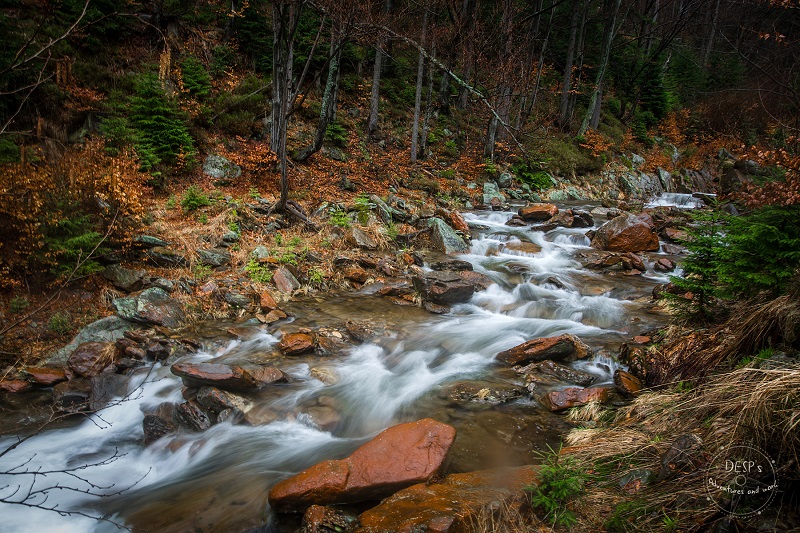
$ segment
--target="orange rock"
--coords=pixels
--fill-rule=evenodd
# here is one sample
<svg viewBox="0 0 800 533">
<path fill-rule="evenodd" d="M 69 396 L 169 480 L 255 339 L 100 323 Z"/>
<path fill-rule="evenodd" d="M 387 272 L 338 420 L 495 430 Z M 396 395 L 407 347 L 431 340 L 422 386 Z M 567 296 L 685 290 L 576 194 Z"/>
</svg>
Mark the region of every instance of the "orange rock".
<svg viewBox="0 0 800 533">
<path fill-rule="evenodd" d="M 651 337 L 647 336 L 635 336 L 633 339 L 634 342 L 638 344 L 645 344 L 650 342 L 651 341 Z"/>
<path fill-rule="evenodd" d="M 642 388 L 642 383 L 640 379 L 628 372 L 622 370 L 618 370 L 614 373 L 613 380 L 616 387 L 623 395 L 630 398 L 638 394 Z"/>
<path fill-rule="evenodd" d="M 472 472 L 447 476 L 442 482 L 430 484 L 422 483 L 403 490 L 386 499 L 379 505 L 361 514 L 360 519 L 361 527 L 356 529 L 356 533 L 388 532 L 397 533 L 475 531 L 474 518 L 485 508 L 495 509 L 499 505 L 511 504 L 523 488 L 536 482 L 537 470 L 533 465 L 507 470 Z"/>
<path fill-rule="evenodd" d="M 275 383 L 280 383 L 288 381 L 288 377 L 284 372 L 277 368 L 271 367 L 264 367 L 254 370 L 249 370 L 250 373 L 261 386 Z"/>
<path fill-rule="evenodd" d="M 425 482 L 440 471 L 457 433 L 453 427 L 430 419 L 424 419 L 419 421 L 397 425 L 387 429 L 359 448 L 348 458 L 336 461 L 325 461 L 275 485 L 269 492 L 269 504 L 278 512 L 301 512 L 313 504 L 322 505 L 365 501 L 383 498 L 401 489 L 417 483 Z"/>
<path fill-rule="evenodd" d="M 585 404 L 591 401 L 596 401 L 603 402 L 607 401 L 611 389 L 606 387 L 585 388 L 579 388 L 571 387 L 558 391 L 554 391 L 542 396 L 539 400 L 545 407 L 554 412 L 560 411 Z"/>
<path fill-rule="evenodd" d="M 271 293 L 265 290 L 260 295 L 260 307 L 263 312 L 268 312 L 277 309 L 278 305 Z"/>
<path fill-rule="evenodd" d="M 523 207 L 519 209 L 518 213 L 520 217 L 527 221 L 545 221 L 556 215 L 559 211 L 556 205 L 548 203 L 535 203 Z"/>
<path fill-rule="evenodd" d="M 457 231 L 459 231 L 466 235 L 470 234 L 469 226 L 461 214 L 456 211 L 452 211 L 441 208 L 436 210 L 435 215 L 441 218 L 451 227 Z"/>
<path fill-rule="evenodd" d="M 362 284 L 368 280 L 370 276 L 368 272 L 360 268 L 354 267 L 346 271 L 344 275 L 346 279 Z"/>
<path fill-rule="evenodd" d="M 569 334 L 565 334 L 556 337 L 540 338 L 531 340 L 505 351 L 499 353 L 496 358 L 499 362 L 511 365 L 525 365 L 529 363 L 550 359 L 561 362 L 569 362 L 587 357 L 590 353 L 590 348 L 576 336 Z"/>
<path fill-rule="evenodd" d="M 283 335 L 279 344 L 279 347 L 287 356 L 300 355 L 314 350 L 315 340 L 312 334 L 301 332 L 296 333 L 288 333 Z"/>
<path fill-rule="evenodd" d="M 25 372 L 35 384 L 43 386 L 52 386 L 67 379 L 64 369 L 60 368 L 38 367 L 27 367 Z"/>
</svg>

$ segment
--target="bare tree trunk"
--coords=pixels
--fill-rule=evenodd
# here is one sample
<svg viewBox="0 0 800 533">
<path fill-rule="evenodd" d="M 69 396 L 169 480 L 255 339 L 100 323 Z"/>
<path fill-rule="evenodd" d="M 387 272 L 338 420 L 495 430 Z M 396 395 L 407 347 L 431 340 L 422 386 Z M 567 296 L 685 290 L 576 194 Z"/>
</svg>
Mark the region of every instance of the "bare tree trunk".
<svg viewBox="0 0 800 533">
<path fill-rule="evenodd" d="M 423 154 L 422 158 L 426 159 L 428 134 L 430 127 L 430 121 L 432 113 L 433 103 L 434 68 L 434 62 L 436 55 L 436 48 L 434 44 L 431 51 L 431 54 L 434 59 L 429 62 L 428 67 L 428 82 L 426 102 L 426 108 L 423 123 L 421 142 L 421 153 Z"/>
<path fill-rule="evenodd" d="M 573 4 L 570 31 L 570 38 L 568 48 L 567 56 L 564 67 L 564 72 L 562 84 L 560 112 L 560 125 L 563 130 L 569 131 L 569 102 L 571 86 L 577 31 L 579 20 L 581 0 L 573 0 Z"/>
<path fill-rule="evenodd" d="M 277 155 L 279 161 L 281 192 L 279 201 L 274 208 L 278 211 L 286 210 L 289 189 L 288 184 L 287 153 L 286 145 L 287 141 L 289 98 L 291 91 L 291 63 L 293 56 L 294 35 L 298 24 L 300 11 L 302 4 L 280 0 L 272 0 L 273 18 L 273 82 L 271 140 L 271 148 Z"/>
<path fill-rule="evenodd" d="M 583 135 L 589 127 L 596 128 L 599 123 L 602 90 L 610 56 L 611 47 L 616 30 L 616 19 L 620 9 L 621 4 L 621 0 L 610 0 L 613 4 L 612 11 L 604 32 L 603 53 L 600 66 L 598 70 L 596 81 L 596 87 L 592 94 L 586 113 L 578 133 L 579 136 Z M 597 117 L 597 123 L 592 119 Z"/>
<path fill-rule="evenodd" d="M 300 162 L 304 161 L 322 148 L 326 132 L 329 124 L 335 120 L 334 112 L 336 105 L 336 100 L 337 88 L 339 77 L 341 52 L 342 47 L 338 36 L 334 35 L 331 42 L 331 56 L 329 64 L 327 80 L 323 94 L 319 120 L 313 142 L 297 154 L 293 159 Z"/>
<path fill-rule="evenodd" d="M 712 17 L 711 29 L 709 33 L 707 42 L 703 53 L 702 64 L 703 68 L 708 66 L 713 48 L 715 36 L 717 29 L 721 0 L 717 0 L 716 2 L 714 11 Z"/>
<path fill-rule="evenodd" d="M 487 132 L 484 150 L 484 156 L 493 159 L 495 144 L 499 137 L 502 137 L 502 132 L 498 132 L 498 126 L 500 122 L 508 125 L 510 113 L 512 88 L 508 79 L 509 74 L 504 71 L 498 89 L 498 96 L 497 117 L 492 115 L 487 126 Z M 502 35 L 501 56 L 499 60 L 500 65 L 508 65 L 511 55 L 512 10 L 513 6 L 512 0 L 505 0 L 501 25 L 502 31 Z"/>
<path fill-rule="evenodd" d="M 585 56 L 584 52 L 584 43 L 587 23 L 587 16 L 591 0 L 583 0 L 583 7 L 581 11 L 581 16 L 578 33 L 578 41 L 576 45 L 576 63 L 577 65 L 570 93 L 567 114 L 567 122 L 571 124 L 574 114 L 578 93 L 580 88 Z"/>
<path fill-rule="evenodd" d="M 466 83 L 470 83 L 472 74 L 474 58 L 474 40 L 471 35 L 474 28 L 474 21 L 476 4 L 476 0 L 464 0 L 462 5 L 461 18 L 466 26 L 463 29 L 466 36 L 466 48 L 464 64 L 464 79 Z M 457 103 L 457 107 L 462 110 L 466 108 L 469 102 L 470 91 L 462 87 Z"/>
<path fill-rule="evenodd" d="M 555 11 L 555 0 L 554 1 L 551 10 L 546 33 L 541 47 L 537 69 L 536 79 L 535 80 L 529 108 L 524 114 L 521 126 L 522 128 L 535 109 L 544 64 L 545 54 L 548 43 Z"/>
<path fill-rule="evenodd" d="M 367 125 L 367 132 L 368 138 L 372 139 L 377 131 L 380 99 L 380 83 L 383 65 L 385 39 L 381 38 L 375 49 L 375 56 L 370 101 L 370 110 Z M 386 0 L 383 7 L 383 13 L 388 14 L 392 8 L 393 0 Z"/>
<path fill-rule="evenodd" d="M 420 50 L 418 61 L 415 100 L 414 116 L 413 120 L 412 131 L 410 162 L 414 163 L 417 162 L 419 141 L 419 127 L 421 108 L 421 103 L 422 89 L 424 74 L 424 66 L 425 58 L 424 54 Z M 420 44 L 421 48 L 425 46 L 427 27 L 428 13 L 427 4 L 425 8 Z"/>
</svg>

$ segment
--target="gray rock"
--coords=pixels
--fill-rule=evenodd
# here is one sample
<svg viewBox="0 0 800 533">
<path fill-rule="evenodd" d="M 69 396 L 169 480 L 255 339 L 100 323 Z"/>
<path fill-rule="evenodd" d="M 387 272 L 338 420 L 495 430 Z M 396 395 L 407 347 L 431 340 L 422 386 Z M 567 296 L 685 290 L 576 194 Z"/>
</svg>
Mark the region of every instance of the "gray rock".
<svg viewBox="0 0 800 533">
<path fill-rule="evenodd" d="M 103 277 L 112 283 L 115 287 L 128 292 L 135 291 L 141 289 L 146 271 L 134 270 L 122 267 L 118 265 L 111 265 L 102 272 Z"/>
<path fill-rule="evenodd" d="M 250 254 L 251 258 L 255 259 L 256 261 L 265 260 L 270 257 L 270 251 L 263 245 L 259 245 L 254 248 Z"/>
<path fill-rule="evenodd" d="M 377 242 L 368 234 L 359 228 L 355 226 L 351 228 L 351 240 L 359 247 L 365 249 L 372 250 L 376 250 L 378 246 Z"/>
<path fill-rule="evenodd" d="M 334 147 L 324 147 L 322 151 L 323 155 L 335 161 L 343 162 L 347 161 L 347 155 L 343 151 L 338 148 Z"/>
<path fill-rule="evenodd" d="M 120 317 L 129 321 L 149 325 L 156 325 L 171 328 L 176 328 L 181 326 L 187 321 L 182 305 L 176 300 L 171 299 L 168 293 L 159 288 L 154 287 L 144 291 L 137 296 L 116 299 L 111 303 Z"/>
<path fill-rule="evenodd" d="M 240 167 L 222 156 L 211 154 L 206 157 L 203 166 L 203 173 L 217 180 L 217 185 L 222 185 L 229 184 L 232 180 L 241 176 L 242 171 Z"/>
<path fill-rule="evenodd" d="M 84 328 L 74 337 L 70 343 L 55 352 L 45 359 L 41 366 L 64 366 L 68 358 L 79 345 L 88 342 L 115 342 L 124 336 L 125 332 L 134 328 L 134 324 L 115 316 L 111 316 L 99 320 L 88 325 Z"/>
<path fill-rule="evenodd" d="M 549 201 L 568 201 L 569 197 L 567 192 L 562 190 L 553 190 L 548 196 Z"/>
<path fill-rule="evenodd" d="M 432 228 L 431 237 L 431 241 L 434 247 L 443 253 L 450 254 L 465 253 L 469 251 L 470 246 L 456 231 L 440 218 L 430 218 L 427 225 Z"/>
<path fill-rule="evenodd" d="M 486 182 L 483 186 L 483 203 L 486 205 L 492 205 L 492 198 L 498 198 L 501 204 L 506 202 L 506 199 L 504 195 L 500 193 L 498 186 L 492 182 Z"/>
<path fill-rule="evenodd" d="M 134 242 L 142 246 L 147 247 L 165 247 L 169 245 L 169 243 L 159 238 L 147 235 L 140 235 L 135 238 Z"/>
<path fill-rule="evenodd" d="M 209 250 L 201 249 L 197 251 L 198 258 L 201 264 L 216 268 L 226 265 L 230 263 L 231 257 L 227 251 L 216 249 Z"/>
<path fill-rule="evenodd" d="M 159 266 L 182 266 L 187 264 L 186 257 L 173 249 L 160 246 L 157 246 L 147 251 L 146 254 L 147 258 Z"/>
<path fill-rule="evenodd" d="M 154 287 L 159 288 L 169 293 L 173 292 L 175 288 L 175 282 L 164 278 L 157 278 L 150 283 Z"/>
<path fill-rule="evenodd" d="M 239 242 L 240 238 L 241 238 L 239 233 L 235 231 L 229 230 L 224 233 L 222 237 L 223 242 L 228 243 L 234 243 Z"/>
<path fill-rule="evenodd" d="M 510 188 L 513 180 L 513 175 L 508 172 L 503 172 L 498 176 L 497 181 L 497 185 L 501 188 Z"/>
<path fill-rule="evenodd" d="M 444 271 L 435 271 L 419 276 L 415 276 L 412 280 L 416 291 L 421 294 L 424 300 L 443 305 L 449 305 L 468 301 L 475 292 L 475 285 L 467 281 L 460 276 L 452 272 Z"/>
<path fill-rule="evenodd" d="M 230 306 L 245 309 L 252 304 L 252 298 L 249 296 L 236 291 L 229 291 L 224 294 L 224 299 Z"/>
<path fill-rule="evenodd" d="M 633 165 L 633 168 L 636 169 L 640 168 L 645 164 L 646 160 L 641 156 L 637 154 L 632 154 L 630 158 Z"/>
<path fill-rule="evenodd" d="M 284 267 L 280 267 L 275 273 L 273 277 L 273 281 L 280 292 L 287 294 L 291 294 L 295 290 L 300 288 L 301 284 L 289 270 Z"/>
</svg>

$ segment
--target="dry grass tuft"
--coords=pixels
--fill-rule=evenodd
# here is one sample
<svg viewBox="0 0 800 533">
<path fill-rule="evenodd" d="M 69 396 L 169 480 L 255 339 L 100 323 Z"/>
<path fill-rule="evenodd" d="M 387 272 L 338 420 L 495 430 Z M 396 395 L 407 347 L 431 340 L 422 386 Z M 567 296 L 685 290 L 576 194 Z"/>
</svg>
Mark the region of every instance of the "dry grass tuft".
<svg viewBox="0 0 800 533">
<path fill-rule="evenodd" d="M 483 507 L 477 514 L 470 516 L 465 529 L 471 533 L 551 533 L 555 531 L 532 513 L 528 506 L 513 501 L 509 502 L 501 502 L 498 507 L 492 506 Z"/>
<path fill-rule="evenodd" d="M 661 469 L 661 458 L 678 436 L 693 433 L 703 438 L 703 453 L 713 457 L 722 447 L 739 443 L 760 448 L 784 467 L 783 477 L 797 479 L 800 475 L 798 464 L 800 417 L 800 363 L 779 366 L 762 364 L 762 368 L 750 366 L 716 375 L 691 392 L 645 393 L 619 411 L 613 425 L 607 428 L 573 430 L 566 439 L 570 447 L 561 452 L 573 457 L 587 469 L 598 473 L 600 481 L 590 484 L 577 510 L 581 518 L 580 530 L 599 530 L 611 516 L 623 521 L 631 519 L 636 531 L 664 531 L 664 516 L 677 520 L 682 530 L 691 531 L 705 528 L 716 516 L 716 510 L 702 498 L 705 472 L 702 467 L 676 477 L 651 484 L 624 482 L 623 478 L 634 470 L 657 472 Z"/>
</svg>

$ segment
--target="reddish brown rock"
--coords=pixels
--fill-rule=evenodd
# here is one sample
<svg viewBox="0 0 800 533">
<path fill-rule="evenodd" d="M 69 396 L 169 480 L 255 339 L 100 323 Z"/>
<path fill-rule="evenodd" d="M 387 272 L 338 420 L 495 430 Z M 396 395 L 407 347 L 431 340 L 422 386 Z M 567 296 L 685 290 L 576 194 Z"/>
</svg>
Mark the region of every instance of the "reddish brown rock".
<svg viewBox="0 0 800 533">
<path fill-rule="evenodd" d="M 441 218 L 451 227 L 457 231 L 461 232 L 466 235 L 470 235 L 470 230 L 466 221 L 458 211 L 452 211 L 440 208 L 435 211 L 435 216 Z"/>
<path fill-rule="evenodd" d="M 628 372 L 619 369 L 614 372 L 613 380 L 616 387 L 624 396 L 630 398 L 638 394 L 642 388 L 642 383 L 640 379 Z"/>
<path fill-rule="evenodd" d="M 31 382 L 23 380 L 14 379 L 10 380 L 9 379 L 0 380 L 0 391 L 12 393 L 18 393 L 25 392 L 32 389 L 33 385 Z"/>
<path fill-rule="evenodd" d="M 360 514 L 361 527 L 355 530 L 359 533 L 390 532 L 394 533 L 439 532 L 460 532 L 475 531 L 476 518 L 482 511 L 513 504 L 521 494 L 524 488 L 536 483 L 537 469 L 531 465 L 514 469 L 493 471 L 482 471 L 450 475 L 440 482 L 431 484 L 421 483 L 403 490 L 387 498 L 380 505 Z"/>
<path fill-rule="evenodd" d="M 84 377 L 93 377 L 100 373 L 114 361 L 116 354 L 116 347 L 114 343 L 106 342 L 88 342 L 79 345 L 72 353 L 69 357 L 67 363 L 70 370 L 77 375 Z"/>
<path fill-rule="evenodd" d="M 260 293 L 259 298 L 259 305 L 262 311 L 263 312 L 267 313 L 278 308 L 278 304 L 270 292 L 265 290 Z"/>
<path fill-rule="evenodd" d="M 508 350 L 499 353 L 496 358 L 499 362 L 511 365 L 525 365 L 532 362 L 543 361 L 548 359 L 561 362 L 569 362 L 587 357 L 591 354 L 589 347 L 576 336 L 569 334 L 565 334 L 555 337 L 541 338 L 530 340 Z"/>
<path fill-rule="evenodd" d="M 261 386 L 268 385 L 274 383 L 280 383 L 287 382 L 288 378 L 286 374 L 278 368 L 270 367 L 264 367 L 253 370 L 249 370 L 250 373 Z"/>
<path fill-rule="evenodd" d="M 659 239 L 653 228 L 644 221 L 632 214 L 628 214 L 613 219 L 606 223 L 597 230 L 591 242 L 592 247 L 603 250 L 624 252 L 657 251 L 659 247 Z"/>
<path fill-rule="evenodd" d="M 383 498 L 413 484 L 425 482 L 440 471 L 455 437 L 455 428 L 431 419 L 424 419 L 416 422 L 402 424 L 386 429 L 373 439 L 359 448 L 348 458 L 337 461 L 325 461 L 275 485 L 269 492 L 269 500 L 272 507 L 278 512 L 301 512 L 313 504 L 323 505 L 374 500 Z"/>
<path fill-rule="evenodd" d="M 665 258 L 659 258 L 654 265 L 654 270 L 662 272 L 669 272 L 675 269 L 675 263 L 669 259 Z"/>
<path fill-rule="evenodd" d="M 289 333 L 283 335 L 278 346 L 285 355 L 289 356 L 300 355 L 314 350 L 315 344 L 315 340 L 312 334 L 301 332 Z"/>
<path fill-rule="evenodd" d="M 345 278 L 351 281 L 362 284 L 368 280 L 370 276 L 368 272 L 360 268 L 355 267 L 347 270 L 344 275 Z"/>
<path fill-rule="evenodd" d="M 676 241 L 686 241 L 688 237 L 686 231 L 675 228 L 668 227 L 663 230 L 664 236 L 671 240 Z"/>
<path fill-rule="evenodd" d="M 29 367 L 25 369 L 25 371 L 31 381 L 40 386 L 52 386 L 56 384 L 67 380 L 65 369 L 60 368 L 42 367 Z"/>
<path fill-rule="evenodd" d="M 171 366 L 171 372 L 181 378 L 187 387 L 201 387 L 206 385 L 216 387 L 224 390 L 239 391 L 247 391 L 256 389 L 259 385 L 258 381 L 246 370 L 241 367 L 210 363 L 177 363 Z"/>
<path fill-rule="evenodd" d="M 148 410 L 144 413 L 143 425 L 144 441 L 145 446 L 146 446 L 166 435 L 176 432 L 178 428 L 177 407 L 176 403 L 164 402 L 155 407 Z"/>
<path fill-rule="evenodd" d="M 458 273 L 443 271 L 444 272 L 436 271 L 412 277 L 415 290 L 420 293 L 425 301 L 430 301 L 437 304 L 448 305 L 469 301 L 475 291 L 475 285 L 460 275 L 468 273 L 473 274 L 475 272 L 467 271 Z"/>
<path fill-rule="evenodd" d="M 539 400 L 545 407 L 554 412 L 560 411 L 585 404 L 591 401 L 605 402 L 608 398 L 610 389 L 605 387 L 585 388 L 579 388 L 571 387 L 558 391 L 554 391 L 542 396 Z"/>
<path fill-rule="evenodd" d="M 193 398 L 184 396 L 188 401 L 195 400 L 204 408 L 210 410 L 211 412 L 218 413 L 227 409 L 236 409 L 242 412 L 246 412 L 252 408 L 252 404 L 247 400 L 232 393 L 221 390 L 214 387 L 201 387 L 196 393 Z"/>
<path fill-rule="evenodd" d="M 527 221 L 545 221 L 556 215 L 559 211 L 557 206 L 549 203 L 536 203 L 534 204 L 530 204 L 519 209 L 518 213 L 520 217 Z"/>
<path fill-rule="evenodd" d="M 634 342 L 638 344 L 645 344 L 650 342 L 651 341 L 651 337 L 643 335 L 638 335 L 640 336 L 635 336 L 633 339 Z"/>
</svg>

